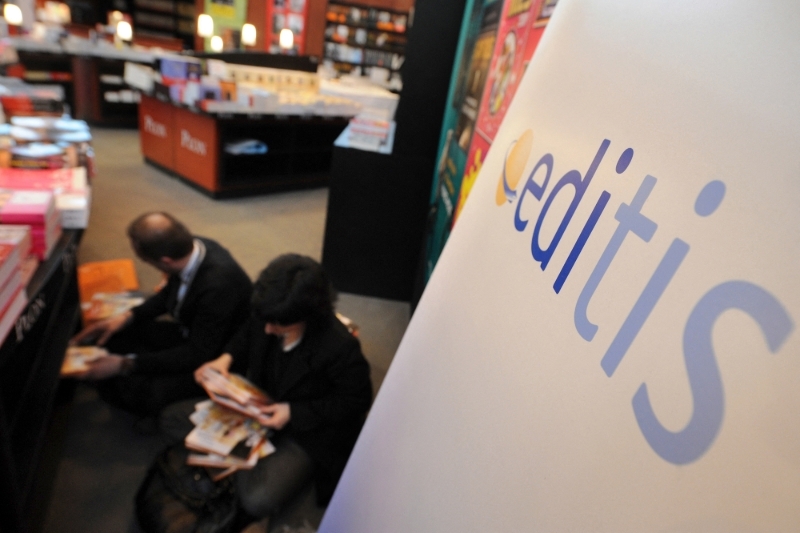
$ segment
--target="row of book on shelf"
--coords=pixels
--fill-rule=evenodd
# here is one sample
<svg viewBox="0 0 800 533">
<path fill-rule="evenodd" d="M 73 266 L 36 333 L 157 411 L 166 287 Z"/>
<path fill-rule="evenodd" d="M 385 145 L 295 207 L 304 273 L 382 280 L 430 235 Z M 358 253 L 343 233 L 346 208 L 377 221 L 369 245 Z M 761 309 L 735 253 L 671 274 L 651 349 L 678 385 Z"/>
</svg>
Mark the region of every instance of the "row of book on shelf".
<svg viewBox="0 0 800 533">
<path fill-rule="evenodd" d="M 39 263 L 46 260 L 55 248 L 63 229 L 82 229 L 88 225 L 91 194 L 89 181 L 94 172 L 94 157 L 88 125 L 84 121 L 74 120 L 64 113 L 62 88 L 33 87 L 13 79 L 0 77 L 0 221 L 0 342 L 4 341 L 27 304 L 26 288 Z"/>
</svg>

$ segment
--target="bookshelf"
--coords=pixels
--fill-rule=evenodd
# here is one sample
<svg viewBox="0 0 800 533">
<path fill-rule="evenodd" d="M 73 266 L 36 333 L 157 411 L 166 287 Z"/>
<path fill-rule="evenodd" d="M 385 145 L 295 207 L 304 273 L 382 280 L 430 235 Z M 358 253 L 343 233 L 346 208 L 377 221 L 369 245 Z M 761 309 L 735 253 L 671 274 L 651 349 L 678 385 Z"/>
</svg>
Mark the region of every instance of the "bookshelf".
<svg viewBox="0 0 800 533">
<path fill-rule="evenodd" d="M 361 67 L 362 73 L 367 74 L 371 67 L 380 67 L 395 72 L 399 71 L 405 58 L 406 33 L 411 21 L 410 12 L 364 5 L 329 2 L 326 14 L 324 57 L 333 61 L 335 68 L 341 72 L 351 72 L 357 67 Z"/>
<path fill-rule="evenodd" d="M 43 51 L 18 50 L 19 64 L 11 66 L 6 69 L 8 75 L 21 78 L 28 84 L 62 85 L 64 91 L 64 102 L 74 110 L 74 80 L 71 57 L 65 54 Z"/>
<path fill-rule="evenodd" d="M 177 38 L 183 41 L 184 48 L 191 50 L 194 46 L 195 20 L 195 3 L 190 0 L 133 0 L 133 22 L 135 33 L 159 37 Z"/>
</svg>

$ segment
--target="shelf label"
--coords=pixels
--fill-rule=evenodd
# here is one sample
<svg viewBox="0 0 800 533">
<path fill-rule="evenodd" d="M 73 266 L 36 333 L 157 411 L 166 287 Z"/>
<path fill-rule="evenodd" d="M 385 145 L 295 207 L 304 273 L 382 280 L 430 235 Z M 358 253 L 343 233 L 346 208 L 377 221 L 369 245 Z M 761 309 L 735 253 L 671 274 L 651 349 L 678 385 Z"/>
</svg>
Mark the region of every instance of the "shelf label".
<svg viewBox="0 0 800 533">
<path fill-rule="evenodd" d="M 180 146 L 198 155 L 204 156 L 207 154 L 206 143 L 196 138 L 191 136 L 190 132 L 185 129 L 181 129 L 180 136 Z"/>
<path fill-rule="evenodd" d="M 165 125 L 156 121 L 149 115 L 145 115 L 144 120 L 144 129 L 149 133 L 155 136 L 162 138 L 167 138 L 167 129 Z"/>
</svg>

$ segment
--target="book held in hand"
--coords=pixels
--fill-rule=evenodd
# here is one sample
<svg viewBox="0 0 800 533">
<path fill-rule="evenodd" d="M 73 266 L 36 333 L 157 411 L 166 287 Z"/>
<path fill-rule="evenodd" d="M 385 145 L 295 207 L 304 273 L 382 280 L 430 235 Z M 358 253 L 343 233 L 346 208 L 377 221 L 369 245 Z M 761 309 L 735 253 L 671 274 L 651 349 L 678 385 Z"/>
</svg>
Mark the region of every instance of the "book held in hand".
<svg viewBox="0 0 800 533">
<path fill-rule="evenodd" d="M 201 384 L 212 400 L 244 415 L 257 418 L 261 415 L 261 407 L 274 403 L 267 394 L 245 378 L 236 374 L 230 374 L 226 376 L 210 368 L 206 368 L 201 379 Z"/>
<path fill-rule="evenodd" d="M 184 443 L 187 448 L 202 453 L 191 453 L 187 459 L 187 464 L 222 470 L 212 476 L 215 481 L 238 470 L 253 468 L 259 459 L 275 451 L 274 447 L 267 438 L 267 429 L 251 418 L 230 410 L 210 400 L 197 403 L 190 419 L 196 426 L 186 437 Z"/>
<path fill-rule="evenodd" d="M 129 292 L 117 293 L 106 293 L 100 292 L 92 295 L 91 300 L 81 303 L 82 318 L 85 326 L 125 312 L 139 305 L 144 302 L 144 298 L 133 294 Z"/>
<path fill-rule="evenodd" d="M 67 377 L 78 375 L 89 370 L 91 362 L 108 355 L 108 351 L 104 348 L 96 346 L 69 346 L 67 350 L 61 369 L 60 376 Z"/>
</svg>

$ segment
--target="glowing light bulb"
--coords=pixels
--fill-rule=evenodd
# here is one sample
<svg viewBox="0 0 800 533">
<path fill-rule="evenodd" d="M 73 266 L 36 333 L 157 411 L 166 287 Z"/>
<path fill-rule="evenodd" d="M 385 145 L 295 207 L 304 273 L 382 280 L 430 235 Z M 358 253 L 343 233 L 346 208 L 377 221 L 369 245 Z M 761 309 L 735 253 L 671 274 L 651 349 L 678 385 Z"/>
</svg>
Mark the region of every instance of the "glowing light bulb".
<svg viewBox="0 0 800 533">
<path fill-rule="evenodd" d="M 217 52 L 221 52 L 223 49 L 223 41 L 221 37 L 219 36 L 214 36 L 211 38 L 210 45 L 212 51 Z"/>
<path fill-rule="evenodd" d="M 130 41 L 132 38 L 132 27 L 130 23 L 123 20 L 118 23 L 116 27 L 116 34 L 121 40 L 126 41 Z"/>
<path fill-rule="evenodd" d="M 292 48 L 294 43 L 294 37 L 292 32 L 289 28 L 285 28 L 281 30 L 279 38 L 279 43 L 280 47 L 287 50 Z"/>
<path fill-rule="evenodd" d="M 6 21 L 10 25 L 18 26 L 23 24 L 23 15 L 21 9 L 17 5 L 6 3 L 3 9 L 3 15 Z"/>
<path fill-rule="evenodd" d="M 213 36 L 214 28 L 214 22 L 211 16 L 206 14 L 199 14 L 197 22 L 197 34 L 201 37 L 209 38 Z"/>
<path fill-rule="evenodd" d="M 256 43 L 256 39 L 257 35 L 255 25 L 247 23 L 242 27 L 241 38 L 242 44 L 249 46 L 254 46 Z"/>
</svg>

